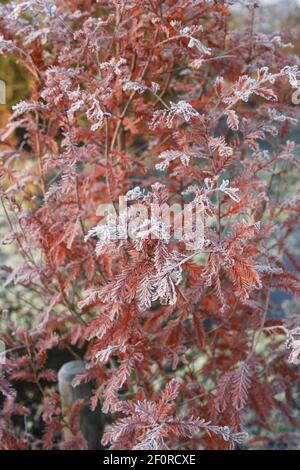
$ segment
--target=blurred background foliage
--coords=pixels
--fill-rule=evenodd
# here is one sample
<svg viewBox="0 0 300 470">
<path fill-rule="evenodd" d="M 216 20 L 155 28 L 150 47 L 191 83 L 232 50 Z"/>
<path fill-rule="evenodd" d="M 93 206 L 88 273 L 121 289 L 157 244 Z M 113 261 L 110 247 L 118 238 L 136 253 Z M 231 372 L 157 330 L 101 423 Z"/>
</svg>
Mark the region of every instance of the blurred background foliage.
<svg viewBox="0 0 300 470">
<path fill-rule="evenodd" d="M 12 111 L 12 106 L 21 101 L 30 98 L 30 77 L 25 69 L 20 63 L 19 59 L 13 55 L 6 57 L 0 55 L 0 80 L 4 81 L 6 88 L 6 104 L 0 104 L 0 130 L 4 129 Z M 30 290 L 21 286 L 3 287 L 5 280 L 1 269 L 0 280 L 0 329 L 5 329 L 7 317 L 19 324 L 23 323 L 22 318 L 26 321 L 30 321 L 32 314 L 38 310 L 42 306 Z M 1 245 L 0 254 L 0 264 L 4 265 L 8 264 L 12 266 L 16 265 L 20 262 L 20 258 L 13 245 Z M 1 240 L 6 234 L 7 230 L 7 221 L 2 207 L 0 204 L 0 236 Z M 8 0 L 0 0 L 2 4 L 10 2 Z M 0 168 L 2 163 L 0 160 Z"/>
</svg>

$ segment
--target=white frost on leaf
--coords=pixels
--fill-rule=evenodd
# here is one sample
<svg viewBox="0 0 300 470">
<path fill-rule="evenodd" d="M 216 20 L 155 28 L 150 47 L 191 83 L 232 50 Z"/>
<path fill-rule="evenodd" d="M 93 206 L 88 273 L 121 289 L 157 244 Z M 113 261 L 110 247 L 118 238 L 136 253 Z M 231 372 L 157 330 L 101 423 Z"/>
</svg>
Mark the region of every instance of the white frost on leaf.
<svg viewBox="0 0 300 470">
<path fill-rule="evenodd" d="M 119 76 L 123 74 L 124 72 L 124 66 L 125 66 L 127 62 L 125 58 L 121 58 L 117 60 L 116 59 L 114 56 L 110 61 L 101 63 L 100 65 L 100 69 L 103 70 L 109 70 L 113 72 L 116 76 Z"/>
<path fill-rule="evenodd" d="M 239 127 L 239 120 L 237 114 L 234 110 L 226 110 L 224 114 L 227 115 L 227 124 L 229 128 L 235 131 L 237 131 Z"/>
<path fill-rule="evenodd" d="M 300 72 L 298 69 L 298 65 L 293 65 L 295 66 L 287 66 L 282 69 L 281 73 L 287 76 L 290 84 L 293 89 L 299 89 L 300 87 Z"/>
<path fill-rule="evenodd" d="M 108 214 L 104 220 L 94 227 L 90 229 L 85 238 L 85 242 L 86 241 L 91 238 L 98 238 L 95 251 L 97 256 L 103 253 L 107 250 L 108 246 L 113 247 L 112 243 L 122 244 L 127 238 L 127 234 L 125 230 L 125 226 L 122 219 L 122 215 L 119 216 L 119 222 L 114 214 Z"/>
<path fill-rule="evenodd" d="M 199 52 L 206 55 L 210 55 L 211 54 L 211 50 L 204 45 L 200 40 L 193 37 L 191 37 L 188 44 L 188 47 L 191 48 L 195 47 Z"/>
<path fill-rule="evenodd" d="M 240 100 L 247 102 L 252 94 L 260 96 L 269 101 L 276 101 L 277 97 L 272 88 L 268 88 L 270 84 L 274 84 L 277 77 L 284 74 L 282 70 L 279 74 L 274 74 L 270 73 L 268 67 L 263 67 L 257 70 L 257 78 L 255 79 L 247 75 L 243 75 L 239 77 L 239 78 L 232 88 L 227 96 L 223 97 L 223 102 L 231 106 L 236 103 Z"/>
<path fill-rule="evenodd" d="M 95 131 L 102 127 L 102 126 L 104 122 L 105 114 L 101 108 L 100 105 L 99 101 L 94 97 L 92 99 L 92 103 L 89 109 L 87 110 L 86 115 L 89 120 L 90 121 L 94 123 L 91 127 L 91 131 Z"/>
<path fill-rule="evenodd" d="M 227 144 L 224 137 L 222 136 L 220 137 L 210 137 L 208 141 L 208 145 L 209 147 L 212 151 L 216 151 L 220 155 L 219 156 L 227 158 L 233 155 L 233 149 L 228 145 Z"/>
<path fill-rule="evenodd" d="M 120 349 L 118 345 L 113 345 L 113 344 L 102 350 L 97 352 L 95 355 L 96 363 L 104 364 L 107 363 L 110 357 L 115 351 Z"/>
<path fill-rule="evenodd" d="M 155 82 L 151 82 L 151 91 L 155 94 L 157 94 L 158 93 L 160 89 L 160 85 L 159 84 Z"/>
<path fill-rule="evenodd" d="M 239 196 L 236 194 L 240 191 L 239 190 L 238 188 L 233 188 L 229 186 L 229 180 L 223 180 L 219 189 L 221 191 L 227 195 L 236 202 L 239 202 L 240 200 Z"/>
<path fill-rule="evenodd" d="M 175 305 L 177 300 L 177 296 L 175 286 L 178 282 L 178 280 L 174 282 L 171 274 L 168 270 L 161 273 L 157 273 L 154 275 L 150 275 L 144 278 L 141 282 L 137 290 L 137 295 L 140 309 L 143 310 L 151 307 L 152 302 L 159 300 L 162 305 Z"/>
<path fill-rule="evenodd" d="M 200 115 L 199 114 L 190 104 L 183 100 L 180 101 L 176 103 L 171 102 L 170 105 L 170 111 L 168 121 L 168 127 L 171 127 L 172 125 L 173 120 L 175 116 L 179 116 L 183 118 L 185 122 L 189 122 L 193 117 L 197 117 Z"/>
<path fill-rule="evenodd" d="M 143 310 L 150 308 L 152 303 L 158 300 L 160 301 L 162 305 L 175 305 L 177 301 L 176 287 L 182 280 L 182 263 L 178 262 L 178 258 L 177 253 L 173 252 L 171 256 L 162 267 L 161 270 L 145 275 L 141 281 L 137 290 L 137 296 L 140 309 Z"/>
<path fill-rule="evenodd" d="M 122 87 L 123 91 L 132 90 L 130 91 L 135 91 L 141 94 L 145 92 L 147 89 L 147 87 L 137 82 L 129 81 L 125 81 Z"/>
<path fill-rule="evenodd" d="M 193 25 L 189 27 L 181 27 L 181 23 L 177 21 L 172 21 L 171 24 L 175 29 L 179 30 L 180 35 L 189 39 L 188 47 L 190 48 L 194 48 L 195 47 L 201 54 L 206 55 L 211 55 L 211 49 L 207 47 L 198 39 L 193 36 L 199 32 L 203 32 L 203 29 L 201 25 Z"/>
<path fill-rule="evenodd" d="M 70 108 L 68 109 L 67 113 L 68 119 L 72 122 L 74 119 L 75 114 L 83 105 L 84 107 L 84 102 L 82 99 L 78 99 L 78 100 L 74 102 Z"/>
<path fill-rule="evenodd" d="M 170 102 L 170 107 L 166 110 L 159 110 L 154 112 L 152 120 L 149 126 L 155 129 L 159 124 L 165 123 L 168 128 L 172 128 L 173 122 L 176 117 L 182 118 L 186 122 L 190 122 L 192 118 L 200 117 L 200 114 L 193 108 L 191 104 L 181 99 L 178 103 Z"/>
<path fill-rule="evenodd" d="M 41 111 L 43 110 L 47 110 L 47 106 L 42 103 L 35 102 L 37 103 L 31 102 L 22 101 L 12 106 L 13 112 L 14 110 L 14 115 L 16 116 L 32 111 L 37 110 Z"/>
<path fill-rule="evenodd" d="M 162 162 L 155 165 L 156 169 L 162 171 L 166 170 L 169 166 L 171 162 L 177 159 L 179 159 L 182 164 L 186 166 L 187 165 L 188 165 L 190 161 L 191 155 L 187 154 L 187 153 L 175 150 L 169 150 L 161 153 L 158 157 Z"/>
<path fill-rule="evenodd" d="M 286 346 L 289 351 L 290 349 L 290 353 L 288 358 L 288 362 L 296 365 L 300 364 L 300 328 L 298 325 L 297 327 L 293 329 L 288 331 L 287 335 Z"/>
<path fill-rule="evenodd" d="M 0 35 L 0 53 L 5 54 L 10 53 L 16 49 L 16 47 L 13 41 L 4 39 L 3 35 Z"/>
<path fill-rule="evenodd" d="M 195 70 L 199 70 L 205 62 L 205 60 L 201 59 L 197 59 L 193 60 L 190 64 L 191 68 Z"/>
<path fill-rule="evenodd" d="M 274 121 L 279 122 L 283 122 L 288 121 L 292 124 L 297 124 L 297 119 L 291 117 L 286 115 L 282 114 L 274 108 L 268 108 L 268 114 L 270 118 Z"/>
<path fill-rule="evenodd" d="M 17 4 L 13 9 L 9 16 L 14 19 L 17 19 L 20 15 L 28 10 L 33 11 L 38 14 L 45 14 L 51 17 L 55 16 L 57 12 L 57 8 L 54 2 L 49 0 L 45 1 L 46 0 L 29 0 Z"/>
<path fill-rule="evenodd" d="M 282 48 L 284 49 L 287 48 L 294 48 L 294 45 L 291 43 L 284 43 L 280 35 L 276 35 L 272 38 L 271 43 L 277 44 L 275 45 Z"/>
<path fill-rule="evenodd" d="M 135 187 L 127 192 L 125 196 L 125 199 L 128 201 L 132 201 L 137 200 L 144 199 L 146 195 L 144 190 L 138 186 Z"/>
</svg>

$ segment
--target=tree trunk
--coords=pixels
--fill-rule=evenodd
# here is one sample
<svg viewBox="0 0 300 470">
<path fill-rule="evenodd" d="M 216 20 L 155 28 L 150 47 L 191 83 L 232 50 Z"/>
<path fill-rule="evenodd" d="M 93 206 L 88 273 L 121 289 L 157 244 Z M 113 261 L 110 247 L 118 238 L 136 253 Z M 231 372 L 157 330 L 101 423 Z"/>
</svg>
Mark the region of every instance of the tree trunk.
<svg viewBox="0 0 300 470">
<path fill-rule="evenodd" d="M 74 378 L 85 370 L 85 363 L 82 361 L 72 361 L 63 365 L 59 371 L 58 376 L 59 390 L 61 398 L 63 414 L 70 409 L 76 400 L 83 399 L 84 403 L 80 413 L 80 429 L 87 442 L 89 450 L 98 450 L 102 449 L 101 442 L 101 438 L 103 434 L 104 426 L 104 419 L 99 405 L 94 412 L 90 408 L 90 399 L 92 395 L 92 383 L 84 383 L 75 387 L 71 384 Z M 66 428 L 64 432 L 66 438 L 70 438 L 71 431 Z"/>
</svg>

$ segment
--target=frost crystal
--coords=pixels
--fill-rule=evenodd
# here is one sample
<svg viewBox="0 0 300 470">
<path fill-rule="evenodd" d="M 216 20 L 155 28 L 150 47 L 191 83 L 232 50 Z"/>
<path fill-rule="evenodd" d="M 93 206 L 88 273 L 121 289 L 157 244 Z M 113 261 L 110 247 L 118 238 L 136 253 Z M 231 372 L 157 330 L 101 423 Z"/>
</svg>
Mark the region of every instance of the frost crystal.
<svg viewBox="0 0 300 470">
<path fill-rule="evenodd" d="M 115 247 L 123 244 L 123 242 L 127 240 L 127 221 L 126 214 L 119 214 L 119 220 L 117 220 L 117 216 L 114 214 L 108 214 L 104 220 L 96 226 L 91 229 L 85 237 L 86 242 L 89 238 L 97 237 L 98 240 L 96 246 L 96 255 L 98 256 L 106 251 L 108 245 L 114 248 L 113 242 L 115 245 Z"/>
<path fill-rule="evenodd" d="M 293 65 L 295 66 L 287 66 L 283 68 L 281 72 L 286 75 L 287 75 L 290 84 L 293 89 L 299 89 L 300 87 L 300 72 L 297 65 Z"/>
<path fill-rule="evenodd" d="M 162 162 L 155 165 L 156 169 L 163 171 L 169 166 L 171 161 L 173 161 L 177 159 L 181 159 L 180 160 L 183 165 L 188 165 L 191 157 L 189 154 L 180 151 L 174 150 L 169 150 L 164 152 L 163 152 L 159 155 L 159 159 L 163 160 Z"/>
<path fill-rule="evenodd" d="M 181 23 L 177 21 L 172 21 L 171 24 L 175 29 L 179 30 L 179 32 L 181 36 L 189 38 L 189 40 L 188 47 L 191 48 L 195 47 L 202 54 L 206 55 L 210 55 L 211 54 L 211 50 L 204 45 L 200 40 L 195 38 L 194 34 L 201 32 L 203 32 L 203 29 L 201 25 L 195 25 L 188 27 L 181 28 Z"/>
<path fill-rule="evenodd" d="M 157 94 L 158 93 L 160 89 L 160 85 L 158 83 L 154 82 L 152 82 L 151 85 L 151 91 L 155 94 Z"/>
<path fill-rule="evenodd" d="M 0 35 L 0 53 L 4 54 L 12 52 L 16 47 L 13 41 L 4 39 L 3 35 Z"/>
<path fill-rule="evenodd" d="M 10 17 L 16 19 L 24 12 L 28 10 L 33 10 L 35 13 L 40 14 L 46 14 L 51 17 L 55 16 L 56 12 L 57 12 L 57 8 L 54 2 L 52 1 L 30 0 L 28 1 L 22 2 L 18 4 L 18 5 L 14 7 L 10 15 Z"/>
<path fill-rule="evenodd" d="M 268 108 L 268 114 L 271 119 L 278 122 L 283 122 L 288 121 L 292 124 L 297 124 L 297 119 L 290 117 L 280 113 L 274 108 Z"/>
<path fill-rule="evenodd" d="M 217 151 L 220 156 L 223 157 L 230 157 L 233 153 L 233 151 L 231 147 L 227 145 L 225 140 L 223 136 L 222 137 L 218 137 L 214 138 L 214 137 L 209 138 L 208 145 L 213 151 Z"/>
<path fill-rule="evenodd" d="M 131 201 L 140 199 L 144 199 L 145 195 L 145 193 L 143 189 L 142 189 L 138 186 L 135 187 L 127 192 L 125 197 L 127 201 Z"/>
<path fill-rule="evenodd" d="M 12 106 L 13 112 L 14 110 L 15 115 L 20 115 L 25 113 L 29 111 L 36 110 L 46 110 L 47 108 L 48 107 L 41 103 L 36 103 L 30 102 L 22 101 Z"/>
<path fill-rule="evenodd" d="M 100 69 L 103 70 L 110 70 L 117 76 L 119 76 L 123 74 L 124 73 L 123 66 L 127 63 L 126 59 L 122 58 L 121 57 L 118 61 L 114 56 L 110 61 L 101 63 L 100 65 Z"/>
<path fill-rule="evenodd" d="M 236 194 L 240 191 L 239 190 L 238 188 L 233 188 L 229 187 L 229 180 L 223 180 L 221 185 L 219 188 L 219 190 L 226 194 L 232 199 L 236 202 L 239 202 L 240 200 L 239 196 Z"/>
<path fill-rule="evenodd" d="M 173 122 L 175 117 L 179 117 L 183 118 L 185 122 L 189 122 L 192 118 L 196 117 L 200 118 L 200 115 L 190 104 L 182 100 L 176 103 L 170 101 L 170 108 L 167 110 L 161 110 L 153 112 L 153 117 L 150 125 L 154 130 L 159 124 L 165 123 L 168 128 L 172 128 Z"/>
<path fill-rule="evenodd" d="M 91 107 L 87 110 L 86 115 L 88 119 L 94 123 L 91 127 L 91 131 L 95 131 L 100 128 L 101 128 L 104 122 L 105 114 L 101 109 L 99 101 L 94 97 L 92 99 L 92 103 Z"/>
<path fill-rule="evenodd" d="M 75 103 L 71 106 L 67 112 L 68 117 L 71 122 L 73 121 L 75 113 L 84 105 L 84 101 L 82 99 L 78 99 L 80 100 L 75 101 Z"/>
<path fill-rule="evenodd" d="M 147 90 L 147 87 L 137 82 L 127 81 L 124 82 L 122 89 L 123 87 L 123 91 L 125 91 L 130 90 L 135 91 L 141 94 Z"/>
<path fill-rule="evenodd" d="M 202 53 L 203 54 L 209 55 L 211 54 L 211 50 L 204 45 L 201 41 L 195 38 L 191 37 L 189 41 L 188 46 L 189 48 L 193 48 L 194 47 L 198 49 L 198 51 Z"/>
<path fill-rule="evenodd" d="M 171 102 L 171 108 L 170 115 L 167 121 L 168 121 L 168 127 L 171 127 L 172 125 L 173 120 L 175 116 L 181 116 L 187 122 L 189 122 L 193 117 L 197 117 L 200 115 L 199 114 L 190 104 L 185 101 L 182 100 L 176 103 Z"/>
<path fill-rule="evenodd" d="M 290 354 L 288 360 L 288 362 L 292 363 L 297 365 L 300 364 L 300 327 L 297 327 L 287 332 L 286 348 L 290 350 Z"/>
</svg>

